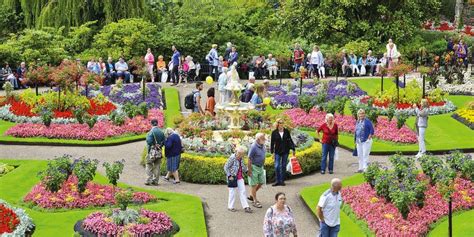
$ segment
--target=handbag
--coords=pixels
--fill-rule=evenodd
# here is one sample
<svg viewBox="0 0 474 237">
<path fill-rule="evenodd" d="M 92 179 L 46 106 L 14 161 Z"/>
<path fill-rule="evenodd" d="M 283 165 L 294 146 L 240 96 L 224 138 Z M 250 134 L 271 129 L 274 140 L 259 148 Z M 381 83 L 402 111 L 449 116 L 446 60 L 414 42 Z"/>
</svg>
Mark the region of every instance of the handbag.
<svg viewBox="0 0 474 237">
<path fill-rule="evenodd" d="M 230 188 L 236 188 L 238 186 L 237 183 L 237 177 L 235 176 L 229 176 L 227 177 L 227 181 L 228 185 L 226 185 Z"/>
<path fill-rule="evenodd" d="M 331 145 L 335 147 L 337 147 L 339 144 L 337 139 L 332 139 L 331 141 Z"/>
<path fill-rule="evenodd" d="M 150 150 L 147 157 L 148 163 L 152 163 L 156 161 L 157 160 L 162 158 L 162 147 L 158 144 L 155 136 L 153 132 L 154 131 L 150 131 L 152 134 L 154 138 L 155 144 L 151 146 Z"/>
<path fill-rule="evenodd" d="M 353 150 L 352 155 L 356 157 L 357 155 L 358 157 L 357 146 L 356 144 Z"/>
<path fill-rule="evenodd" d="M 293 158 L 292 156 L 290 160 L 291 166 L 291 172 L 289 172 L 293 175 L 297 175 L 303 173 L 301 166 L 298 161 L 296 157 L 294 155 Z"/>
</svg>

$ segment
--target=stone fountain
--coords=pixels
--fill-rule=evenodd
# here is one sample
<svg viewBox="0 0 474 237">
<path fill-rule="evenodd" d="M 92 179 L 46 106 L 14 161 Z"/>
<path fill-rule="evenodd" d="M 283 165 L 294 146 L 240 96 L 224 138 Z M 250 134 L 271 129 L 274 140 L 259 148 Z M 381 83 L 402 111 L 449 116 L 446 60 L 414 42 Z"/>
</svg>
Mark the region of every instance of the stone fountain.
<svg viewBox="0 0 474 237">
<path fill-rule="evenodd" d="M 241 92 L 243 88 L 239 81 L 240 81 L 236 68 L 236 64 L 231 66 L 230 77 L 225 89 L 231 93 L 230 101 L 227 101 L 222 104 L 217 104 L 216 106 L 218 118 L 222 116 L 227 118 L 230 120 L 229 129 L 242 129 L 241 120 L 242 115 L 251 110 L 255 108 L 251 103 L 244 103 L 239 100 L 239 92 Z"/>
</svg>

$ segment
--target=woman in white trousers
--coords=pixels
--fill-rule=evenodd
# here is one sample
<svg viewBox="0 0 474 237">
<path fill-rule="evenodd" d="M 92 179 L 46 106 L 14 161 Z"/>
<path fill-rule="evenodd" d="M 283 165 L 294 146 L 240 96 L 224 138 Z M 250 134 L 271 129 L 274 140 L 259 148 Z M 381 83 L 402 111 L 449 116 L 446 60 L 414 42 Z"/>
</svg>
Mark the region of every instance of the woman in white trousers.
<svg viewBox="0 0 474 237">
<path fill-rule="evenodd" d="M 417 118 L 416 117 L 417 138 L 418 136 L 419 149 L 418 154 L 415 156 L 418 158 L 422 156 L 426 153 L 425 138 L 425 133 L 428 123 L 428 117 L 429 113 L 428 109 L 429 105 L 427 100 L 426 99 L 422 99 L 420 105 L 421 108 L 418 108 L 414 103 L 413 107 L 415 110 Z"/>
<path fill-rule="evenodd" d="M 373 125 L 371 121 L 365 117 L 365 112 L 362 108 L 358 112 L 358 118 L 356 122 L 355 133 L 355 139 L 357 154 L 359 162 L 358 173 L 365 172 L 369 161 L 369 157 L 371 149 L 372 143 L 372 137 L 374 134 L 374 130 Z"/>
<path fill-rule="evenodd" d="M 236 152 L 231 155 L 224 166 L 224 170 L 228 181 L 229 196 L 228 203 L 228 210 L 233 212 L 237 210 L 234 208 L 235 196 L 237 190 L 242 207 L 246 213 L 252 213 L 252 211 L 248 204 L 247 199 L 245 185 L 243 175 L 248 171 L 247 166 L 243 163 L 243 158 L 246 153 L 246 149 L 242 146 L 236 147 Z M 231 184 L 234 183 L 235 185 L 235 180 L 237 180 L 237 186 Z"/>
</svg>

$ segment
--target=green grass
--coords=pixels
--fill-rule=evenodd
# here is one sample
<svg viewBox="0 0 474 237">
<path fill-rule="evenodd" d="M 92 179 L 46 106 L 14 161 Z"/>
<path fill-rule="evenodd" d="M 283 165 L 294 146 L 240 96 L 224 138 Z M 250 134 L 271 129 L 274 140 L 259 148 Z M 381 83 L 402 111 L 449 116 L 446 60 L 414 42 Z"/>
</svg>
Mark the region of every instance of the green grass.
<svg viewBox="0 0 474 237">
<path fill-rule="evenodd" d="M 181 115 L 180 100 L 178 92 L 179 91 L 175 88 L 164 88 L 166 100 L 166 105 L 167 107 L 165 111 L 164 109 L 165 121 L 165 127 L 175 127 L 174 121 L 173 120 L 176 116 Z"/>
<path fill-rule="evenodd" d="M 364 236 L 372 236 L 374 233 L 367 233 L 369 230 L 364 220 L 355 219 L 355 216 L 349 217 L 346 213 L 341 211 L 341 227 L 340 236 L 349 236 L 353 237 Z M 466 211 L 461 211 L 453 215 L 453 236 L 457 236 L 464 237 L 471 236 L 474 231 L 474 226 L 471 221 L 474 220 L 474 209 Z M 320 196 L 330 187 L 329 183 L 319 185 L 305 188 L 301 190 L 301 196 L 307 205 L 311 208 L 311 212 L 316 216 L 316 207 Z M 429 236 L 435 237 L 440 236 L 448 236 L 448 222 L 447 217 L 443 217 L 437 225 L 436 223 L 434 229 L 429 232 Z M 357 174 L 342 180 L 343 187 L 355 186 L 363 183 L 364 179 L 361 174 Z"/>
<path fill-rule="evenodd" d="M 470 210 L 461 213 L 453 215 L 453 236 L 462 237 L 467 237 L 471 236 L 474 232 L 474 226 L 471 221 L 474 220 L 474 210 Z M 448 236 L 448 219 L 445 217 L 429 234 L 428 236 L 433 237 L 444 236 Z"/>
<path fill-rule="evenodd" d="M 16 143 L 47 144 L 70 145 L 95 146 L 100 146 L 117 145 L 126 143 L 131 142 L 144 140 L 147 134 L 133 135 L 124 135 L 115 137 L 107 138 L 103 140 L 91 141 L 72 139 L 53 139 L 41 137 L 24 138 L 20 138 L 7 135 L 4 134 L 7 130 L 16 124 L 8 121 L 0 120 L 0 143 Z M 180 114 L 180 108 L 178 94 L 178 90 L 174 88 L 165 88 L 165 93 L 167 108 L 164 112 L 165 120 L 165 127 L 174 127 L 173 118 L 178 114 Z"/>
<path fill-rule="evenodd" d="M 33 219 L 36 225 L 35 236 L 43 236 L 47 237 L 54 236 L 72 236 L 74 232 L 73 227 L 76 221 L 84 218 L 91 213 L 100 210 L 104 210 L 107 208 L 83 209 L 79 209 L 67 211 L 46 212 L 36 209 L 30 208 L 20 200 L 22 199 L 39 180 L 36 176 L 38 172 L 46 167 L 46 161 L 29 161 L 7 160 L 0 160 L 0 162 L 13 165 L 18 165 L 20 166 L 4 176 L 0 178 L 0 197 L 14 206 L 23 208 Z M 163 192 L 156 190 L 150 190 L 132 187 L 136 191 L 144 191 L 156 196 L 164 201 L 152 204 L 142 205 L 147 209 L 166 212 L 180 227 L 180 232 L 175 236 L 207 236 L 207 232 L 201 200 L 197 197 L 183 194 Z M 106 184 L 107 182 L 106 178 L 100 175 L 96 175 L 95 181 L 99 183 Z M 128 186 L 123 184 L 118 185 L 123 188 L 131 186 Z"/>
<path fill-rule="evenodd" d="M 309 187 L 302 189 L 300 193 L 301 196 L 305 202 L 310 208 L 312 213 L 316 216 L 316 207 L 320 197 L 328 188 L 329 190 L 330 184 L 326 182 L 325 184 Z M 338 236 L 366 236 L 365 232 L 355 222 L 350 219 L 351 218 L 342 211 L 340 215 L 341 219 L 341 229 Z M 360 174 L 358 174 L 347 178 L 342 181 L 344 187 L 352 186 L 357 185 L 363 182 L 363 176 Z"/>
</svg>

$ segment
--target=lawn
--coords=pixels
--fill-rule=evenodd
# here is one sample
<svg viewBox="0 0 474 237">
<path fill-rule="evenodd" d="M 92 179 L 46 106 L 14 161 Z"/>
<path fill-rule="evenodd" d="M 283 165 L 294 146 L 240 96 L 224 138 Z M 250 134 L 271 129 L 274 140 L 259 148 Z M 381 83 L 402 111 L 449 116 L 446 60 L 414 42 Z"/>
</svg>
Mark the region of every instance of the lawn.
<svg viewBox="0 0 474 237">
<path fill-rule="evenodd" d="M 465 237 L 470 236 L 474 233 L 474 225 L 472 225 L 472 221 L 474 218 L 474 209 L 456 214 L 453 216 L 453 236 Z M 328 183 L 305 188 L 301 190 L 301 196 L 306 204 L 311 208 L 311 212 L 315 215 L 317 203 L 322 193 L 329 189 L 330 185 L 331 184 Z M 355 223 L 355 221 L 341 211 L 341 230 L 339 234 L 341 236 L 348 236 L 355 237 L 368 235 L 362 230 L 362 227 Z M 437 224 L 433 230 L 429 232 L 429 236 L 448 236 L 447 232 L 448 230 L 448 222 L 447 218 L 443 218 L 439 224 Z M 346 187 L 358 185 L 364 182 L 364 178 L 360 173 L 342 180 L 343 187 Z"/>
<path fill-rule="evenodd" d="M 16 124 L 11 122 L 0 120 L 0 143 L 7 144 L 25 144 L 40 145 L 44 144 L 53 145 L 66 145 L 89 146 L 103 146 L 118 145 L 131 142 L 137 141 L 141 141 L 145 139 L 146 134 L 134 135 L 124 135 L 116 137 L 108 138 L 103 140 L 91 141 L 71 139 L 51 139 L 42 137 L 28 138 L 19 138 L 7 135 L 4 133 L 9 129 Z M 173 119 L 175 115 L 180 113 L 180 109 L 178 97 L 178 93 L 177 89 L 173 88 L 165 88 L 165 93 L 167 108 L 164 112 L 165 118 L 165 127 L 174 127 Z"/>
<path fill-rule="evenodd" d="M 35 236 L 43 236 L 47 237 L 54 236 L 71 236 L 74 234 L 73 227 L 76 221 L 84 218 L 92 212 L 99 210 L 104 210 L 107 208 L 79 209 L 67 211 L 62 210 L 58 211 L 44 212 L 37 209 L 27 207 L 21 200 L 39 180 L 36 176 L 38 172 L 46 167 L 46 161 L 29 161 L 7 160 L 0 160 L 0 162 L 15 165 L 19 165 L 19 167 L 0 178 L 0 197 L 14 206 L 23 208 L 33 219 L 36 225 Z M 202 204 L 200 199 L 194 196 L 175 193 L 162 192 L 157 190 L 150 190 L 132 187 L 136 191 L 143 191 L 154 195 L 163 200 L 157 203 L 144 205 L 145 208 L 156 211 L 165 211 L 180 227 L 180 232 L 175 236 L 207 236 L 206 226 Z M 95 181 L 99 183 L 106 184 L 108 179 L 100 175 L 96 175 Z M 123 184 L 118 185 L 123 188 L 131 186 L 128 186 Z"/>
</svg>

